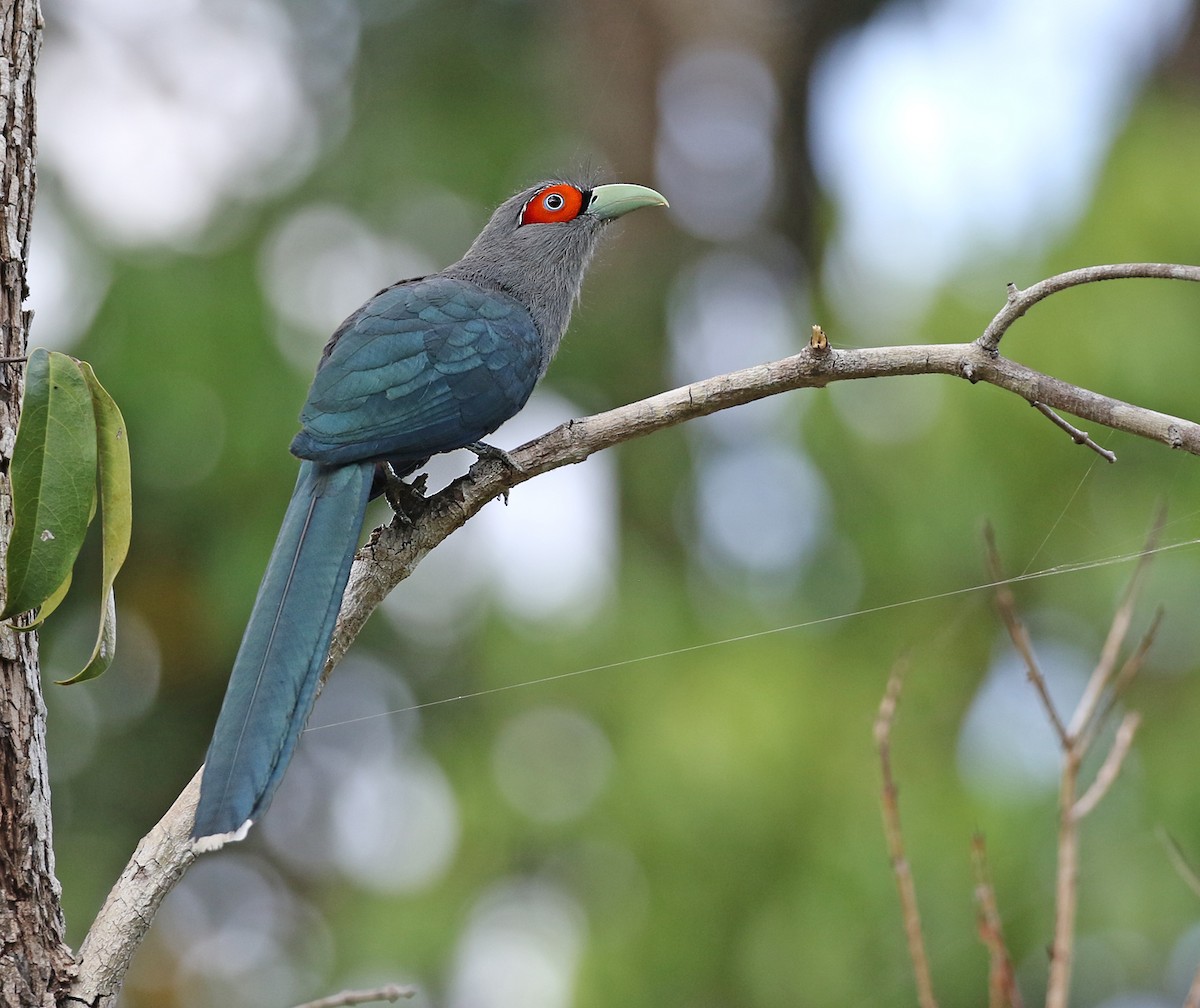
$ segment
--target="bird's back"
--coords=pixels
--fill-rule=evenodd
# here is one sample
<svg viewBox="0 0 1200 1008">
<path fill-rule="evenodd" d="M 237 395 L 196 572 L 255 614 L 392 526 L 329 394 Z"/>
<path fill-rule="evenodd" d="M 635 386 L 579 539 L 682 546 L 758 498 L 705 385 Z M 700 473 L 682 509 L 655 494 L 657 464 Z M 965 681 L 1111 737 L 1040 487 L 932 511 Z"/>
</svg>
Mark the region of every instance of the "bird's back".
<svg viewBox="0 0 1200 1008">
<path fill-rule="evenodd" d="M 317 372 L 300 418 L 302 427 L 290 449 L 300 457 L 330 464 L 371 459 L 416 460 L 480 441 L 522 408 L 546 366 L 543 343 L 528 310 L 507 293 L 457 278 L 434 276 L 399 283 L 380 292 L 346 321 L 331 340 Z"/>
</svg>

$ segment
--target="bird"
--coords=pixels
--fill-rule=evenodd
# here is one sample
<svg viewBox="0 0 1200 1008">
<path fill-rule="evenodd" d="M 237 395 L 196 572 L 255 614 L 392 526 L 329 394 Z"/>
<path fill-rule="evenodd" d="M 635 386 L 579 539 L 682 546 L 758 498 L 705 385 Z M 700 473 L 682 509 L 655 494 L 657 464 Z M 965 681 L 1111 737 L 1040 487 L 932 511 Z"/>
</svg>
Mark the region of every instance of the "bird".
<svg viewBox="0 0 1200 1008">
<path fill-rule="evenodd" d="M 435 274 L 400 281 L 380 291 L 346 319 L 325 345 L 289 450 L 300 459 L 299 474 L 245 630 L 205 760 L 191 837 L 194 851 L 208 851 L 242 839 L 268 809 L 312 709 L 368 503 L 379 487 L 378 468 L 386 465 L 399 477 L 417 471 L 434 455 L 466 447 L 481 456 L 504 454 L 482 440 L 522 409 L 556 353 L 579 295 L 584 274 L 606 224 L 638 208 L 669 205 L 660 193 L 642 185 L 550 179 L 524 189 L 501 203 L 461 259 Z"/>
</svg>

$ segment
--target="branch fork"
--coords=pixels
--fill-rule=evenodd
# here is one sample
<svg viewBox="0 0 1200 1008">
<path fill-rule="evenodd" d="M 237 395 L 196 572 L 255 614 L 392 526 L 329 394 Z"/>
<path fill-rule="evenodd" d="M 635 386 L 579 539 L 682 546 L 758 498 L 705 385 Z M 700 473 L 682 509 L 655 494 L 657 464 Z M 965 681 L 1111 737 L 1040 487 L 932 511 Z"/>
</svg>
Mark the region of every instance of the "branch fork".
<svg viewBox="0 0 1200 1008">
<path fill-rule="evenodd" d="M 354 561 L 324 675 L 338 663 L 375 607 L 431 550 L 494 499 L 539 474 L 582 461 L 598 451 L 712 413 L 796 389 L 822 387 L 834 381 L 918 374 L 945 374 L 1010 390 L 1030 402 L 1077 441 L 1108 457 L 1088 436 L 1053 413 L 1058 410 L 1200 456 L 1200 424 L 1110 398 L 1026 367 L 1000 355 L 999 343 L 1012 324 L 1033 306 L 1053 293 L 1082 284 L 1130 276 L 1200 281 L 1200 266 L 1137 263 L 1090 267 L 1054 276 L 1021 291 L 1010 283 L 1005 304 L 978 338 L 971 343 L 834 349 L 820 326 L 814 326 L 809 344 L 793 356 L 710 378 L 599 414 L 568 422 L 509 453 L 512 466 L 484 461 L 431 497 L 404 495 L 404 514 L 374 533 Z M 156 828 L 147 836 L 105 902 L 81 948 L 72 997 L 98 1008 L 113 1004 L 131 960 L 163 898 L 195 858 L 188 838 L 199 782 L 198 772 Z M 1077 804 L 1073 797 L 1063 824 L 1073 824 L 1093 807 L 1116 774 L 1137 726 L 1130 722 L 1123 751 L 1111 751 L 1112 772 L 1101 774 Z M 1069 948 L 1056 940 L 1055 974 L 1065 995 L 1064 969 L 1069 968 Z M 1060 739 L 1076 744 L 1085 736 L 1060 726 Z"/>
<path fill-rule="evenodd" d="M 1101 765 L 1090 785 L 1080 794 L 1080 773 L 1083 762 L 1104 730 L 1121 696 L 1139 673 L 1162 616 L 1157 615 L 1145 637 L 1124 663 L 1118 664 L 1132 622 L 1134 607 L 1152 554 L 1159 540 L 1166 516 L 1160 513 L 1114 617 L 1097 663 L 1069 721 L 1065 725 L 1054 704 L 1010 590 L 1002 582 L 996 591 L 996 603 L 1014 646 L 1024 662 L 1028 676 L 1057 735 L 1063 755 L 1060 790 L 1054 930 L 1045 1004 L 1049 1008 L 1067 1008 L 1074 950 L 1075 924 L 1078 897 L 1079 825 L 1093 811 L 1115 782 L 1130 750 L 1141 719 L 1135 710 L 1124 714 Z M 989 528 L 987 535 L 989 563 L 994 581 L 1004 582 L 995 541 Z"/>
<path fill-rule="evenodd" d="M 1053 938 L 1045 1004 L 1047 1008 L 1067 1008 L 1073 958 L 1078 887 L 1079 827 L 1112 787 L 1131 749 L 1141 716 L 1132 710 L 1123 716 L 1103 762 L 1089 786 L 1079 795 L 1081 765 L 1115 709 L 1116 703 L 1140 670 L 1160 621 L 1159 613 L 1139 645 L 1121 665 L 1117 664 L 1130 626 L 1136 596 L 1165 519 L 1160 515 L 1116 614 L 1094 670 L 1069 722 L 1063 720 L 1054 703 L 1028 634 L 1001 570 L 997 548 L 990 528 L 985 531 L 990 573 L 997 586 L 995 604 L 1062 750 Z M 937 1007 L 921 925 L 915 885 L 905 850 L 898 804 L 898 794 L 891 767 L 890 738 L 899 700 L 903 671 L 898 664 L 889 677 L 874 728 L 883 781 L 880 799 L 891 865 L 899 893 L 903 922 L 920 1008 Z M 1023 1008 L 1011 955 L 1005 941 L 995 893 L 988 870 L 984 838 L 977 834 L 972 843 L 979 936 L 989 955 L 989 1008 Z M 1187 1008 L 1200 1008 L 1200 970 L 1193 985 L 1196 998 Z"/>
</svg>

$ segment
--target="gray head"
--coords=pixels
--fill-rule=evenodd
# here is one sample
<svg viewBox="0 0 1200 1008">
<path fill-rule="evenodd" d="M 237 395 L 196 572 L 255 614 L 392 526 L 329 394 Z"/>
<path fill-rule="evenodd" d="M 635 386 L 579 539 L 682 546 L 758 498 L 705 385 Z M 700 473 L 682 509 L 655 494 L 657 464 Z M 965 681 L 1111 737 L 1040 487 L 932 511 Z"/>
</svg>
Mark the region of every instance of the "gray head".
<svg viewBox="0 0 1200 1008">
<path fill-rule="evenodd" d="M 591 187 L 561 180 L 549 180 L 521 191 L 501 204 L 461 260 L 444 270 L 443 275 L 461 278 L 487 287 L 498 288 L 515 297 L 529 309 L 546 349 L 545 361 L 548 365 L 566 328 L 582 282 L 583 275 L 605 223 L 642 206 L 668 205 L 666 199 L 652 189 L 627 183 Z"/>
</svg>

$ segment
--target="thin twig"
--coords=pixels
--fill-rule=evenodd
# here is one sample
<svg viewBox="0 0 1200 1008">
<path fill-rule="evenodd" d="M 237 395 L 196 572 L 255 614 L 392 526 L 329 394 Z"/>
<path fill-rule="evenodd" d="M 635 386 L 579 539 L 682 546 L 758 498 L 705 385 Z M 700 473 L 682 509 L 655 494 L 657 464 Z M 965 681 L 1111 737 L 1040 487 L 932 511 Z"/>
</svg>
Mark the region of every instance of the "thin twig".
<svg viewBox="0 0 1200 1008">
<path fill-rule="evenodd" d="M 1091 438 L 1089 434 L 1074 426 L 1049 407 L 1037 401 L 1031 401 L 1031 405 L 1045 416 L 1053 423 L 1068 433 L 1076 444 L 1088 447 L 1110 463 L 1115 463 L 1118 459 L 1114 452 L 1099 445 Z"/>
<path fill-rule="evenodd" d="M 416 988 L 392 984 L 372 989 L 343 992 L 295 1006 L 295 1008 L 340 1008 L 384 1001 L 393 1003 L 401 999 L 409 999 L 416 995 Z"/>
<path fill-rule="evenodd" d="M 1087 733 L 1094 723 L 1096 713 L 1100 709 L 1108 687 L 1116 672 L 1116 662 L 1132 621 L 1135 598 L 1132 593 L 1128 593 L 1115 614 L 1097 663 L 1072 716 L 1070 727 L 1071 734 L 1077 736 Z"/>
<path fill-rule="evenodd" d="M 1114 741 L 1091 785 L 1082 796 L 1078 797 L 1080 767 L 1102 724 L 1113 707 L 1118 686 L 1122 691 L 1139 671 L 1157 625 L 1155 621 L 1133 656 L 1117 670 L 1117 661 L 1126 636 L 1148 562 L 1149 552 L 1156 545 L 1165 521 L 1165 512 L 1160 509 L 1141 557 L 1114 617 L 1093 673 L 1072 717 L 1060 781 L 1060 805 L 1056 875 L 1054 932 L 1046 997 L 1046 1008 L 1067 1008 L 1075 938 L 1075 924 L 1078 900 L 1079 825 L 1104 796 L 1115 781 L 1131 747 L 1141 717 L 1137 712 L 1127 713 L 1118 728 Z"/>
<path fill-rule="evenodd" d="M 1166 847 L 1170 858 L 1179 875 L 1196 895 L 1200 895 L 1200 875 L 1188 861 L 1177 842 L 1164 831 L 1160 829 L 1159 834 Z M 1200 1008 L 1200 966 L 1194 974 L 1184 1003 L 1182 1008 Z"/>
<path fill-rule="evenodd" d="M 1015 321 L 1037 303 L 1055 293 L 1079 285 L 1115 279 L 1147 278 L 1152 279 L 1170 279 L 1200 282 L 1200 266 L 1156 263 L 1124 263 L 1083 267 L 1047 278 L 1023 290 L 1010 283 L 1005 306 L 995 316 L 978 340 L 979 345 L 990 352 L 996 351 L 1003 336 Z"/>
<path fill-rule="evenodd" d="M 1008 586 L 1002 583 L 1005 579 L 993 531 L 989 523 L 984 530 L 989 567 L 993 581 L 998 583 L 995 595 L 995 603 L 1015 648 L 1025 664 L 1027 677 L 1037 692 L 1048 719 L 1064 751 L 1070 748 L 1071 739 L 1057 711 L 1049 692 L 1048 686 L 1038 664 L 1028 632 L 1018 615 L 1014 597 Z"/>
<path fill-rule="evenodd" d="M 1072 747 L 1066 752 L 1060 779 L 1060 803 L 1055 888 L 1054 931 L 1051 949 L 1045 1004 L 1046 1008 L 1068 1008 L 1070 983 L 1073 958 L 1078 891 L 1078 820 L 1074 814 L 1081 756 L 1077 749 Z"/>
<path fill-rule="evenodd" d="M 1196 895 L 1200 897 L 1200 873 L 1189 861 L 1176 840 L 1160 827 L 1158 831 L 1159 837 L 1165 846 L 1172 865 L 1183 881 Z"/>
<path fill-rule="evenodd" d="M 1087 816 L 1104 796 L 1118 776 L 1124 761 L 1128 754 L 1141 719 L 1139 712 L 1131 711 L 1125 715 L 1119 726 L 1113 743 L 1095 778 L 1090 786 L 1074 805 L 1073 816 L 1078 821 Z"/>
<path fill-rule="evenodd" d="M 975 893 L 979 910 L 978 927 L 980 937 L 989 954 L 989 1008 L 1023 1008 L 1023 1002 L 1017 984 L 1011 957 L 1004 938 L 1002 924 L 988 867 L 985 841 L 983 835 L 978 833 L 972 838 L 971 851 L 976 884 Z"/>
<path fill-rule="evenodd" d="M 1142 668 L 1146 657 L 1156 637 L 1164 615 L 1164 609 L 1160 606 L 1156 611 L 1149 627 L 1143 636 L 1134 652 L 1127 658 L 1114 678 L 1106 697 L 1098 713 L 1092 720 L 1092 728 L 1083 736 L 1083 745 L 1089 749 L 1095 737 L 1103 728 L 1114 709 Z"/>
<path fill-rule="evenodd" d="M 1200 1008 L 1200 967 L 1198 967 L 1194 975 L 1182 1008 Z"/>
<path fill-rule="evenodd" d="M 937 1008 L 922 930 L 915 886 L 905 851 L 898 802 L 898 791 L 893 778 L 890 756 L 890 735 L 895 718 L 906 664 L 900 661 L 890 675 L 874 726 L 874 736 L 879 755 L 883 781 L 881 803 L 885 834 L 892 868 L 898 890 L 910 959 L 913 969 L 919 1004 L 922 1008 Z"/>
<path fill-rule="evenodd" d="M 1072 716 L 1069 729 L 1071 736 L 1078 737 L 1084 734 L 1091 734 L 1105 694 L 1117 672 L 1117 661 L 1129 629 L 1140 590 L 1165 524 L 1166 516 L 1165 508 L 1160 506 L 1153 524 L 1144 544 L 1142 554 L 1127 585 L 1121 602 L 1114 616 L 1097 664 Z"/>
</svg>

